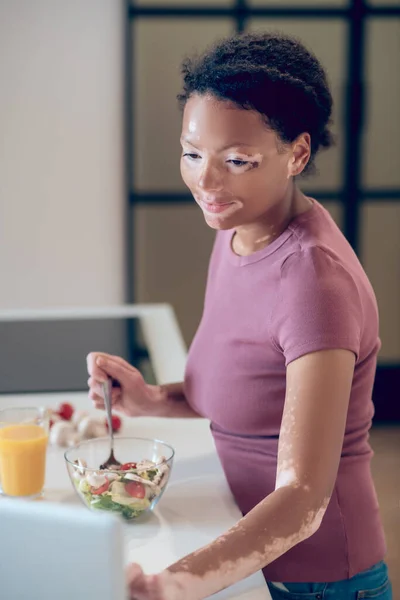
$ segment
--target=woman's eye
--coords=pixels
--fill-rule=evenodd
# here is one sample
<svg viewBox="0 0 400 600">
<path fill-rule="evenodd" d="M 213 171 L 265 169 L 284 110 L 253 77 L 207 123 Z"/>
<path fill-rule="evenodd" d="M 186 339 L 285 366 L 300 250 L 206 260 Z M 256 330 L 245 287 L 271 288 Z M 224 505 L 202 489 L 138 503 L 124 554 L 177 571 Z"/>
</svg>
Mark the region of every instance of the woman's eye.
<svg viewBox="0 0 400 600">
<path fill-rule="evenodd" d="M 248 164 L 250 162 L 237 159 L 229 159 L 231 160 L 227 161 L 236 166 L 244 166 Z"/>
<path fill-rule="evenodd" d="M 235 166 L 236 167 L 243 167 L 247 165 L 251 164 L 249 161 L 245 161 L 240 159 L 229 159 L 227 162 Z M 192 161 L 196 161 L 196 160 L 201 158 L 201 156 L 196 153 L 185 152 L 182 156 L 187 158 Z"/>
</svg>

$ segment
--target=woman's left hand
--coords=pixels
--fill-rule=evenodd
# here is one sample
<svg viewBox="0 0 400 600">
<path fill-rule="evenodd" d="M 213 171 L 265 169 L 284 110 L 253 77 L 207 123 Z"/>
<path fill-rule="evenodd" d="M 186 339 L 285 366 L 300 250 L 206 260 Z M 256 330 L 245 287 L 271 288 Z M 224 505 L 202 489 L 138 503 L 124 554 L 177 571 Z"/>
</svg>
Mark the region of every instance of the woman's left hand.
<svg viewBox="0 0 400 600">
<path fill-rule="evenodd" d="M 129 596 L 129 600 L 185 600 L 185 594 L 182 586 L 177 584 L 172 573 L 165 572 L 151 575 L 146 575 L 138 564 L 132 563 L 128 567 L 126 572 Z"/>
</svg>

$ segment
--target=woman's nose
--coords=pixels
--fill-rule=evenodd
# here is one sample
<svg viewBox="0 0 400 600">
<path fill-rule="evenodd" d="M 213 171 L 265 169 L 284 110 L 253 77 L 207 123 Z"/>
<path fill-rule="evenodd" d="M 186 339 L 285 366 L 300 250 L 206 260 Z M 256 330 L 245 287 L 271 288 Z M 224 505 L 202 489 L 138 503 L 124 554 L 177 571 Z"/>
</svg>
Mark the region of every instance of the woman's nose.
<svg viewBox="0 0 400 600">
<path fill-rule="evenodd" d="M 199 187 L 205 191 L 218 191 L 222 189 L 223 185 L 223 180 L 222 175 L 216 167 L 210 164 L 206 164 L 203 169 L 199 178 L 198 183 Z"/>
</svg>

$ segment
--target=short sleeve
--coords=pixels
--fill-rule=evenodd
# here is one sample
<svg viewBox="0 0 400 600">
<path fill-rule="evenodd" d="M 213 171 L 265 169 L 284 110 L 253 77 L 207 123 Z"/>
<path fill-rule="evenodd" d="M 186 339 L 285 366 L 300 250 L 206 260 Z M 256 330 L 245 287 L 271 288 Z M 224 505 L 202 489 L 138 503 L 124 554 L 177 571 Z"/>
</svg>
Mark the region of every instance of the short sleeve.
<svg viewBox="0 0 400 600">
<path fill-rule="evenodd" d="M 311 247 L 291 254 L 281 266 L 281 275 L 276 305 L 272 317 L 272 331 L 274 344 L 283 352 L 286 365 L 303 355 L 325 349 L 347 349 L 353 352 L 358 359 L 363 319 L 362 308 L 356 283 L 348 270 L 334 259 L 323 248 Z"/>
</svg>

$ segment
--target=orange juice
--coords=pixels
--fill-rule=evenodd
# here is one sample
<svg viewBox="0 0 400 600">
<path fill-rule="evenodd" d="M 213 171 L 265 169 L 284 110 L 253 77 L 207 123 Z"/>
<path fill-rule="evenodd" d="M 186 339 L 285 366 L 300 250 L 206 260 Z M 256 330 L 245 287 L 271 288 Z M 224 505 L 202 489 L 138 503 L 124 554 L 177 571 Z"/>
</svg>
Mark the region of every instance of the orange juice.
<svg viewBox="0 0 400 600">
<path fill-rule="evenodd" d="M 45 476 L 46 451 L 48 436 L 44 428 L 34 424 L 14 424 L 0 429 L 0 478 L 3 491 L 6 495 L 15 496 L 32 496 L 40 493 L 43 489 Z"/>
</svg>

